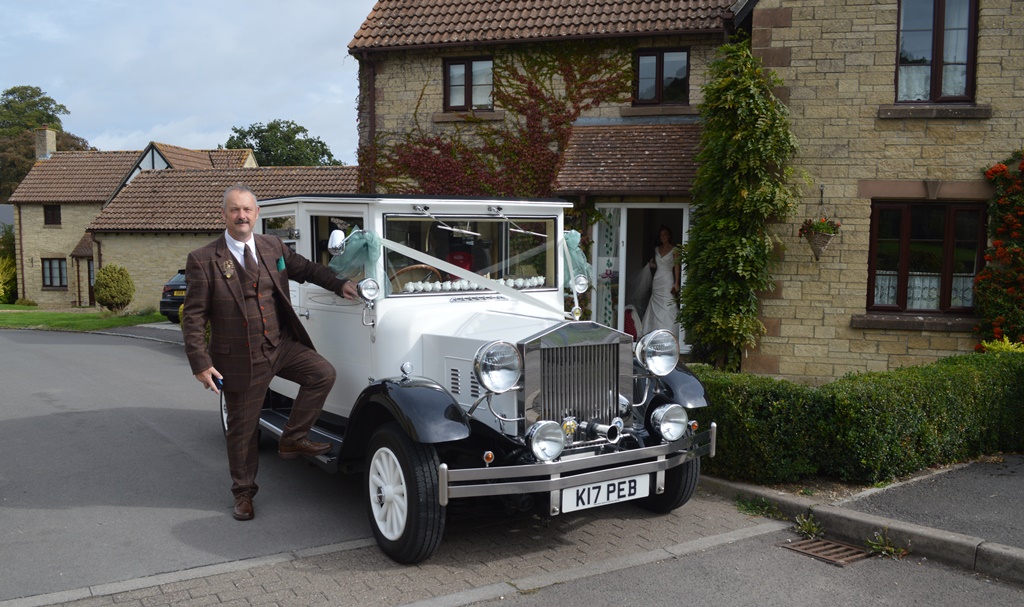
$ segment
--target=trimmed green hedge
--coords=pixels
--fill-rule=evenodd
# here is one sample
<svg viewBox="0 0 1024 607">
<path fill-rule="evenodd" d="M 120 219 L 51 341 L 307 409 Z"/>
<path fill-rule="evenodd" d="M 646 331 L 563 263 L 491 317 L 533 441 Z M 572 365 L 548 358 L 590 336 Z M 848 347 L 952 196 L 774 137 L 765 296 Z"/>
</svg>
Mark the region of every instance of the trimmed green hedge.
<svg viewBox="0 0 1024 607">
<path fill-rule="evenodd" d="M 701 365 L 693 369 L 709 390 L 712 406 L 695 414 L 704 428 L 713 420 L 719 424 L 717 456 L 701 464 L 707 474 L 759 483 L 791 482 L 814 474 L 862 483 L 887 480 L 936 464 L 956 462 L 985 453 L 1024 450 L 1024 353 L 991 352 L 954 356 L 929 365 L 909 367 L 881 373 L 853 374 L 818 388 L 765 377 L 720 372 Z"/>
</svg>

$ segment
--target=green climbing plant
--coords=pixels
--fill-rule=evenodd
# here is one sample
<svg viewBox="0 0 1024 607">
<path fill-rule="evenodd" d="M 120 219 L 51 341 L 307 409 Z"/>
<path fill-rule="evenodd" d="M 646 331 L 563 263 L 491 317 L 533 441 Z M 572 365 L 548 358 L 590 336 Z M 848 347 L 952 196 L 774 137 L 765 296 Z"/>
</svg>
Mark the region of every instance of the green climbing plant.
<svg viewBox="0 0 1024 607">
<path fill-rule="evenodd" d="M 771 90 L 783 83 L 775 74 L 763 68 L 751 52 L 749 40 L 739 40 L 721 46 L 709 68 L 708 82 L 703 88 L 704 100 L 699 107 L 704 124 L 693 192 L 693 214 L 689 240 L 682 248 L 681 255 L 688 277 L 682 292 L 680 317 L 698 357 L 723 369 L 738 370 L 742 350 L 753 347 L 765 330 L 758 316 L 758 292 L 774 288 L 770 267 L 777 238 L 769 229 L 769 222 L 790 217 L 799 195 L 798 172 L 790 163 L 799 148 L 791 130 L 788 110 Z"/>
<path fill-rule="evenodd" d="M 422 127 L 418 119 L 410 132 L 382 133 L 359 150 L 360 186 L 363 191 L 384 191 L 401 194 L 440 194 L 474 196 L 546 197 L 552 195 L 552 186 L 559 159 L 567 144 L 573 123 L 586 111 L 604 103 L 628 101 L 631 88 L 631 48 L 616 42 L 581 41 L 537 46 L 496 52 L 493 65 L 493 98 L 495 106 L 506 112 L 506 120 L 495 122 L 482 120 L 468 114 L 464 123 L 445 131 Z M 415 115 L 420 115 L 419 103 Z"/>
</svg>

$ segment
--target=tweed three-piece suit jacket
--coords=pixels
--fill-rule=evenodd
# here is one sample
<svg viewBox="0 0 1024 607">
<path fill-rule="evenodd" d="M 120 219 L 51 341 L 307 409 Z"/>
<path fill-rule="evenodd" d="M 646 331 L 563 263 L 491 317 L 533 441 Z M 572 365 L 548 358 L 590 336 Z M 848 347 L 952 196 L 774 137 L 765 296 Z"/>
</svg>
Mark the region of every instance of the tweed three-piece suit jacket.
<svg viewBox="0 0 1024 607">
<path fill-rule="evenodd" d="M 241 267 L 232 254 L 223 235 L 189 254 L 186 267 L 187 292 L 183 312 L 183 328 L 186 352 L 193 375 L 213 366 L 224 376 L 224 390 L 235 391 L 247 389 L 253 374 L 242 287 Z M 272 283 L 278 321 L 282 327 L 290 330 L 291 337 L 313 349 L 313 343 L 291 306 L 288 280 L 313 283 L 341 295 L 345 280 L 337 277 L 333 271 L 323 265 L 312 262 L 294 252 L 277 237 L 254 234 L 261 270 L 268 273 Z M 205 343 L 205 325 L 208 320 L 211 326 L 209 343 Z"/>
</svg>

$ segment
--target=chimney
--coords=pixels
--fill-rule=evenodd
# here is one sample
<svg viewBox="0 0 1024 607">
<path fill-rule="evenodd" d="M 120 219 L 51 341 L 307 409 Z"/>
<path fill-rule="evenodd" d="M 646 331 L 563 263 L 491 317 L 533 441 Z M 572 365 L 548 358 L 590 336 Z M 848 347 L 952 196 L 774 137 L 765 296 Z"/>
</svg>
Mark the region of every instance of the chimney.
<svg viewBox="0 0 1024 607">
<path fill-rule="evenodd" d="M 35 138 L 36 156 L 37 160 L 48 159 L 56 150 L 56 132 L 50 129 L 45 124 L 41 127 L 35 129 Z"/>
</svg>

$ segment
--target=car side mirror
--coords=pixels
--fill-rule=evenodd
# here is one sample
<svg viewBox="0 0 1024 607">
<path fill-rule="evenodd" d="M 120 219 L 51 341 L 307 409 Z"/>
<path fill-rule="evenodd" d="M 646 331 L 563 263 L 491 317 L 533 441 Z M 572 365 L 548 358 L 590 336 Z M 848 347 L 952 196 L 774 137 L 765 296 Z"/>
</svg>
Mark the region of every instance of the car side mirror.
<svg viewBox="0 0 1024 607">
<path fill-rule="evenodd" d="M 333 230 L 329 237 L 327 250 L 334 256 L 339 255 L 345 251 L 346 235 L 342 230 Z"/>
</svg>

